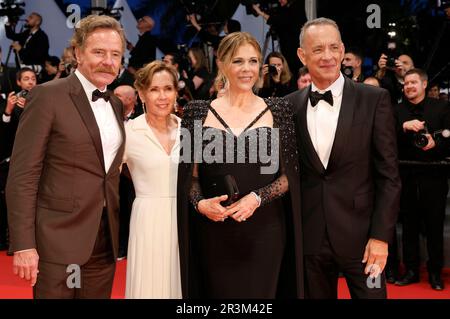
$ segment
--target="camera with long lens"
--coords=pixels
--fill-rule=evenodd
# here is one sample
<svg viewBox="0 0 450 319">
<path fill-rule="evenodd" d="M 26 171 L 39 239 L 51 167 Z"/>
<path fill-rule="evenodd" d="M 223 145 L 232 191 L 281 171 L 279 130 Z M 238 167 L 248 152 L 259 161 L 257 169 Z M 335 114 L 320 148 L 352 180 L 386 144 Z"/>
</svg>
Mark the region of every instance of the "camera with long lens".
<svg viewBox="0 0 450 319">
<path fill-rule="evenodd" d="M 386 47 L 387 51 L 386 52 L 387 57 L 386 68 L 394 70 L 396 69 L 396 64 L 395 62 L 398 58 L 397 48 L 397 44 L 396 37 L 397 39 L 396 23 L 389 23 L 389 28 L 390 28 L 387 33 L 388 39 Z"/>
<path fill-rule="evenodd" d="M 348 77 L 348 78 L 353 79 L 354 74 L 354 70 L 352 66 L 348 66 L 342 65 L 341 70 L 342 74 L 343 74 Z"/>
<path fill-rule="evenodd" d="M 268 74 L 273 77 L 278 75 L 278 70 L 276 66 L 271 64 L 269 64 L 268 67 Z"/>
<path fill-rule="evenodd" d="M 429 130 L 425 127 L 424 129 L 417 132 L 413 134 L 412 141 L 412 142 L 414 146 L 421 149 L 428 145 L 428 139 L 427 134 L 429 134 L 428 131 Z"/>
<path fill-rule="evenodd" d="M 16 94 L 16 97 L 19 98 L 26 98 L 27 94 L 28 96 L 29 91 L 27 90 L 21 90 L 20 92 Z"/>
<path fill-rule="evenodd" d="M 64 68 L 67 74 L 71 74 L 71 73 L 73 66 L 71 63 L 64 63 Z"/>
<path fill-rule="evenodd" d="M 20 92 L 16 94 L 16 97 L 19 98 L 26 98 L 27 94 L 28 96 L 29 91 L 27 90 L 21 90 Z M 17 104 L 16 102 L 16 106 L 19 107 L 21 107 Z"/>
<path fill-rule="evenodd" d="M 7 16 L 8 18 L 9 23 L 14 24 L 19 20 L 20 16 L 22 16 L 25 12 L 25 10 L 21 7 L 25 7 L 25 3 L 21 2 L 17 2 L 17 3 L 13 0 L 4 0 L 0 5 L 0 16 Z"/>
<path fill-rule="evenodd" d="M 178 57 L 179 61 L 178 61 L 180 72 L 182 71 L 180 70 L 184 70 L 188 73 L 190 73 L 192 68 L 189 60 L 188 55 L 189 48 L 187 44 L 178 44 L 177 47 L 178 53 Z"/>
<path fill-rule="evenodd" d="M 387 54 L 386 68 L 391 69 L 396 69 L 396 61 L 398 57 L 397 58 L 396 50 L 394 49 L 389 49 L 389 44 L 388 46 L 388 50 L 386 56 Z"/>
</svg>

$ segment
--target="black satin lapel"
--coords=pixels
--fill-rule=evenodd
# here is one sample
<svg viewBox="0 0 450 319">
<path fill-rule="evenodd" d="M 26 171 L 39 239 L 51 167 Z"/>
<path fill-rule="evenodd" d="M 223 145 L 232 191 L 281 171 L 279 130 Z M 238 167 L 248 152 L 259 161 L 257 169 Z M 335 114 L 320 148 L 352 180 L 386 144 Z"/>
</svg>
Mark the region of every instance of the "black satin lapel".
<svg viewBox="0 0 450 319">
<path fill-rule="evenodd" d="M 112 96 L 110 100 L 111 105 L 112 105 L 117 122 L 121 132 L 122 139 L 122 143 L 111 166 L 112 167 L 118 167 L 122 161 L 123 157 L 123 153 L 125 142 L 125 134 L 123 116 L 123 112 L 121 103 L 118 99 L 113 96 Z"/>
<path fill-rule="evenodd" d="M 351 142 L 351 135 L 350 137 L 352 123 L 353 121 L 353 116 L 356 105 L 356 92 L 355 85 L 351 79 L 345 79 L 341 107 L 336 130 L 335 137 L 330 156 L 330 158 L 327 169 L 328 171 L 332 171 L 334 167 L 338 165 L 340 157 L 342 156 L 346 145 Z"/>
<path fill-rule="evenodd" d="M 300 149 L 299 151 L 300 155 L 302 152 L 306 154 L 312 167 L 319 173 L 324 173 L 325 169 L 315 149 L 313 144 L 308 130 L 307 121 L 307 111 L 309 90 L 304 89 L 299 97 L 298 120 L 301 144 L 306 149 Z"/>
<path fill-rule="evenodd" d="M 72 90 L 70 93 L 71 98 L 79 113 L 92 139 L 98 157 L 100 162 L 103 169 L 105 169 L 103 152 L 102 148 L 100 132 L 93 112 L 88 99 L 76 75 L 72 74 L 71 76 Z"/>
</svg>

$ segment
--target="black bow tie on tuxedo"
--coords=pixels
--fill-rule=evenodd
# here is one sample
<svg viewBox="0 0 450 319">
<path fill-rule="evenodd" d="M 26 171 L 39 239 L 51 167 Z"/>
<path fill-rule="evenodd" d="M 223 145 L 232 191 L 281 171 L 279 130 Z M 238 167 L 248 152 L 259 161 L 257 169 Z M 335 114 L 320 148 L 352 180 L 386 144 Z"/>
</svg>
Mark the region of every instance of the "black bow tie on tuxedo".
<svg viewBox="0 0 450 319">
<path fill-rule="evenodd" d="M 107 102 L 108 102 L 110 98 L 110 94 L 109 91 L 102 92 L 97 89 L 93 91 L 92 96 L 92 101 L 94 102 L 101 98 L 102 98 Z"/>
<path fill-rule="evenodd" d="M 310 91 L 309 96 L 311 103 L 312 107 L 315 107 L 320 100 L 323 100 L 327 102 L 332 106 L 333 106 L 333 98 L 331 90 L 329 90 L 322 94 L 318 92 Z"/>
</svg>

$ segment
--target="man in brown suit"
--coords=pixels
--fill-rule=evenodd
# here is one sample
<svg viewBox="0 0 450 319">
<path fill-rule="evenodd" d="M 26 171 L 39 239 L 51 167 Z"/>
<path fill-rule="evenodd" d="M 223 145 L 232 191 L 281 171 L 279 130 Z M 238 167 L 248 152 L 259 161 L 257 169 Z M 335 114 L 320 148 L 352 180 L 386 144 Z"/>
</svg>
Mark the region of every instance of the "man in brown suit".
<svg viewBox="0 0 450 319">
<path fill-rule="evenodd" d="M 11 248 L 14 252 L 13 269 L 15 274 L 32 282 L 34 298 L 110 298 L 118 249 L 119 169 L 123 155 L 125 138 L 121 102 L 106 91 L 106 86 L 112 82 L 117 75 L 125 46 L 125 41 L 121 27 L 115 19 L 105 16 L 90 16 L 81 20 L 71 41 L 74 48 L 78 64 L 77 72 L 66 78 L 49 82 L 34 88 L 27 97 L 27 107 L 21 117 L 14 146 L 6 190 L 10 231 Z"/>
</svg>

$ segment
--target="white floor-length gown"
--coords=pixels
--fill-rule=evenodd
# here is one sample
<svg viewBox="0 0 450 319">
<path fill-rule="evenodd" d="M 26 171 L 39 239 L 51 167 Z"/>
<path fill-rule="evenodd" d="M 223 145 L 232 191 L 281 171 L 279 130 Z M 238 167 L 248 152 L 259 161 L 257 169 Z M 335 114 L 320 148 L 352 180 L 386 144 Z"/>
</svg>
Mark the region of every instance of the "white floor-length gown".
<svg viewBox="0 0 450 319">
<path fill-rule="evenodd" d="M 131 214 L 127 261 L 126 287 L 125 298 L 182 298 L 181 286 L 178 243 L 177 222 L 177 208 L 176 195 L 179 153 L 180 145 L 180 119 L 174 115 L 178 123 L 176 141 L 169 156 L 161 145 L 152 130 L 148 125 L 144 114 L 128 122 L 126 126 L 126 146 L 124 160 L 127 164 L 134 184 L 136 195 Z"/>
</svg>

